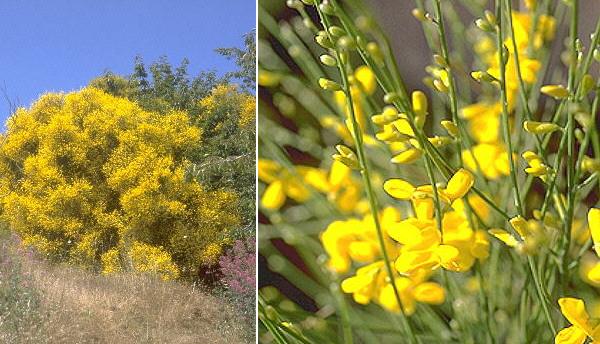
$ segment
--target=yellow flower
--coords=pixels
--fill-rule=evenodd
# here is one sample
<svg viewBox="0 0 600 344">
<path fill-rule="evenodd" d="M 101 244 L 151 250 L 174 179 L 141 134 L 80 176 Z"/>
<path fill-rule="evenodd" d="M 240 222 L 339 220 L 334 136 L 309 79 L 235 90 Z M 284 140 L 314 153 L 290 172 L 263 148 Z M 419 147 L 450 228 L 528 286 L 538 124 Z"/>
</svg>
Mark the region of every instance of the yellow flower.
<svg viewBox="0 0 600 344">
<path fill-rule="evenodd" d="M 535 253 L 542 243 L 548 240 L 548 236 L 541 221 L 534 219 L 527 220 L 520 216 L 516 216 L 509 221 L 514 230 L 519 235 L 517 237 L 505 230 L 495 228 L 487 231 L 492 235 L 503 242 L 508 246 L 512 248 L 516 248 L 519 252 L 529 254 Z"/>
<path fill-rule="evenodd" d="M 492 103 L 480 102 L 463 107 L 460 112 L 461 116 L 469 122 L 469 128 L 471 133 L 477 142 L 484 143 L 494 143 L 499 140 L 501 107 L 500 102 Z"/>
<path fill-rule="evenodd" d="M 355 301 L 360 304 L 368 304 L 372 301 L 374 301 L 386 309 L 392 312 L 399 312 L 400 310 L 392 284 L 388 282 L 387 275 L 384 269 L 384 261 L 378 261 L 358 269 L 355 275 L 343 280 L 341 285 L 343 292 L 352 294 Z M 421 274 L 421 275 L 410 277 L 395 277 L 394 281 L 399 294 L 403 309 L 406 315 L 414 314 L 417 302 L 439 305 L 443 303 L 445 299 L 445 291 L 440 285 L 434 282 L 424 282 L 428 274 Z"/>
<path fill-rule="evenodd" d="M 583 281 L 595 287 L 600 287 L 600 262 L 595 254 L 586 254 L 581 258 L 579 266 L 579 274 Z"/>
<path fill-rule="evenodd" d="M 567 297 L 568 298 L 560 298 L 558 302 L 562 313 L 571 325 L 558 332 L 555 338 L 555 344 L 581 344 L 585 342 L 588 337 L 595 342 L 600 340 L 600 325 L 596 319 L 591 319 L 585 308 L 584 302 L 580 299 Z"/>
<path fill-rule="evenodd" d="M 327 195 L 329 200 L 333 202 L 342 213 L 347 213 L 356 212 L 362 193 L 361 182 L 352 177 L 352 170 L 347 166 L 341 162 L 334 160 L 331 166 L 328 179 L 329 187 Z"/>
<path fill-rule="evenodd" d="M 265 159 L 259 159 L 258 164 L 258 176 L 260 180 L 268 184 L 261 198 L 261 203 L 264 208 L 272 210 L 277 210 L 283 205 L 288 197 L 299 203 L 305 202 L 310 196 L 310 191 L 307 187 L 307 185 L 312 187 L 318 191 L 325 192 L 329 189 L 329 185 L 326 172 L 317 168 L 302 166 L 296 166 L 296 172 L 298 176 L 293 174 L 282 167 L 277 163 L 273 161 Z"/>
<path fill-rule="evenodd" d="M 475 171 L 481 170 L 485 177 L 491 180 L 497 179 L 502 175 L 506 176 L 510 174 L 510 169 L 508 155 L 504 147 L 499 144 L 488 144 L 482 143 L 474 146 L 469 150 L 463 150 L 462 157 L 465 164 L 470 170 Z"/>
<path fill-rule="evenodd" d="M 400 179 L 390 179 L 384 182 L 384 190 L 392 197 L 402 200 L 411 200 L 415 204 L 415 208 L 419 208 L 419 203 L 424 201 L 431 200 L 434 196 L 434 190 L 432 185 L 424 185 L 416 187 L 404 180 Z M 439 199 L 449 205 L 455 200 L 461 198 L 468 193 L 474 182 L 474 177 L 470 172 L 464 169 L 460 169 L 449 180 L 446 188 L 440 187 L 437 188 Z"/>
<path fill-rule="evenodd" d="M 550 96 L 556 99 L 562 99 L 568 97 L 569 93 L 569 92 L 564 86 L 560 85 L 545 85 L 540 88 L 540 91 L 545 94 Z"/>
<path fill-rule="evenodd" d="M 396 277 L 395 281 L 400 297 L 403 309 L 406 315 L 412 315 L 415 311 L 417 302 L 438 305 L 443 304 L 445 300 L 445 290 L 438 283 L 432 282 L 420 282 L 418 279 L 406 277 Z M 386 283 L 381 290 L 378 301 L 381 306 L 390 311 L 395 312 L 400 311 L 391 283 Z"/>
<path fill-rule="evenodd" d="M 486 235 L 483 231 L 474 231 L 471 227 L 463 212 L 449 211 L 443 214 L 441 231 L 436 228 L 436 223 L 431 215 L 409 218 L 398 223 L 388 230 L 388 234 L 396 241 L 402 245 L 399 255 L 395 263 L 396 269 L 402 274 L 411 276 L 418 272 L 434 270 L 441 266 L 450 271 L 468 271 L 477 259 L 487 259 L 489 248 L 489 242 Z"/>
<path fill-rule="evenodd" d="M 544 181 L 546 177 L 551 170 L 535 152 L 527 151 L 522 154 L 522 157 L 529 163 L 529 167 L 525 169 L 525 172 L 534 176 L 539 177 Z"/>
<path fill-rule="evenodd" d="M 366 128 L 366 123 L 363 105 L 363 99 L 365 95 L 370 95 L 374 93 L 377 87 L 375 76 L 371 69 L 366 66 L 360 66 L 355 71 L 353 77 L 354 82 L 350 88 L 354 111 L 357 121 L 363 132 Z M 345 111 L 347 117 L 350 118 L 350 113 L 347 102 L 345 93 L 342 91 L 336 91 L 334 94 L 334 98 L 339 107 Z"/>
<path fill-rule="evenodd" d="M 482 220 L 487 221 L 490 215 L 490 210 L 489 206 L 479 195 L 475 194 L 471 194 L 467 197 L 469 204 L 472 209 Z M 465 205 L 465 199 L 456 199 L 452 204 L 452 208 L 456 211 L 460 213 L 464 214 L 465 218 L 468 214 Z"/>
<path fill-rule="evenodd" d="M 349 270 L 352 262 L 363 263 L 368 263 L 380 258 L 380 251 L 376 228 L 372 216 L 366 215 L 362 219 L 352 218 L 341 221 L 335 221 L 329 224 L 325 231 L 323 231 L 320 238 L 325 251 L 329 257 L 327 265 L 332 270 L 339 273 L 343 273 Z M 400 214 L 395 208 L 387 207 L 380 214 L 380 224 L 383 231 L 387 232 L 396 222 L 400 220 Z M 397 253 L 397 249 L 395 243 L 391 240 L 387 240 L 386 244 L 386 248 L 390 257 L 395 258 Z"/>
</svg>

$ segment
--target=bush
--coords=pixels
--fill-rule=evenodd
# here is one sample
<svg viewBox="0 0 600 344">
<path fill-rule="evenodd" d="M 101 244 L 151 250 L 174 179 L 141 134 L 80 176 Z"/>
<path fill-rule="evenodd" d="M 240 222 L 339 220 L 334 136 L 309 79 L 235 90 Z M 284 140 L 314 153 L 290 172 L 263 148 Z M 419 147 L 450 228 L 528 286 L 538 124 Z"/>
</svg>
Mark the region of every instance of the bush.
<svg viewBox="0 0 600 344">
<path fill-rule="evenodd" d="M 230 293 L 235 304 L 241 306 L 247 316 L 253 319 L 255 304 L 256 266 L 255 237 L 249 237 L 244 240 L 236 240 L 232 248 L 224 255 L 220 258 L 219 263 L 223 275 L 222 282 Z"/>
<path fill-rule="evenodd" d="M 44 95 L 29 109 L 18 109 L 8 121 L 0 156 L 3 219 L 22 236 L 25 243 L 35 247 L 50 258 L 104 271 L 134 270 L 142 265 L 144 271 L 153 270 L 164 277 L 191 276 L 196 273 L 200 265 L 216 263 L 222 247 L 229 242 L 227 232 L 240 223 L 234 209 L 238 199 L 233 193 L 222 189 L 205 190 L 197 181 L 187 181 L 184 175 L 189 164 L 187 156 L 200 145 L 201 130 L 189 124 L 187 113 L 173 110 L 163 114 L 146 111 L 131 101 L 109 95 L 95 88 L 86 88 L 77 93 Z M 136 248 L 141 247 L 156 253 L 137 260 Z"/>
</svg>

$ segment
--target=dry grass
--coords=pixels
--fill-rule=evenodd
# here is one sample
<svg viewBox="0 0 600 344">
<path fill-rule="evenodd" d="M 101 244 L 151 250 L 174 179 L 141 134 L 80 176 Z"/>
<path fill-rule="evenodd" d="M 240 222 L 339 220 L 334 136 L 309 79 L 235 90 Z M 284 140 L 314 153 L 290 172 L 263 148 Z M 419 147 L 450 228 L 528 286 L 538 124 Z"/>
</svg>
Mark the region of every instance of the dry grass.
<svg viewBox="0 0 600 344">
<path fill-rule="evenodd" d="M 9 240 L 0 238 L 0 342 L 19 343 L 226 343 L 253 342 L 249 327 L 241 317 L 222 300 L 185 284 L 161 281 L 151 277 L 127 274 L 110 276 L 101 276 L 70 267 L 52 265 L 34 258 L 32 254 L 17 247 L 15 237 Z"/>
</svg>

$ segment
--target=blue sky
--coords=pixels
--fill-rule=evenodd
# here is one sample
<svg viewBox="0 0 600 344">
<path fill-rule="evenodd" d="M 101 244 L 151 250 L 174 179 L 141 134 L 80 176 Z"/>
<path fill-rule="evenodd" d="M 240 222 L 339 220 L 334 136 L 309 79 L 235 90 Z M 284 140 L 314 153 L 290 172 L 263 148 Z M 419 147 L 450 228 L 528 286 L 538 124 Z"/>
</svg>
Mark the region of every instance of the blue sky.
<svg viewBox="0 0 600 344">
<path fill-rule="evenodd" d="M 186 56 L 190 61 L 189 72 L 193 75 L 202 70 L 214 70 L 222 74 L 235 68 L 234 63 L 215 53 L 214 49 L 220 47 L 243 46 L 243 35 L 255 27 L 255 1 L 250 0 L 72 0 L 0 0 L 0 87 L 5 87 L 11 100 L 17 99 L 20 105 L 27 106 L 41 94 L 47 91 L 68 91 L 78 89 L 106 70 L 128 75 L 132 70 L 134 57 L 140 54 L 146 63 L 154 62 L 160 55 L 166 55 L 172 64 L 177 65 Z M 0 120 L 4 123 L 9 114 L 9 108 L 4 96 L 0 94 Z"/>
</svg>

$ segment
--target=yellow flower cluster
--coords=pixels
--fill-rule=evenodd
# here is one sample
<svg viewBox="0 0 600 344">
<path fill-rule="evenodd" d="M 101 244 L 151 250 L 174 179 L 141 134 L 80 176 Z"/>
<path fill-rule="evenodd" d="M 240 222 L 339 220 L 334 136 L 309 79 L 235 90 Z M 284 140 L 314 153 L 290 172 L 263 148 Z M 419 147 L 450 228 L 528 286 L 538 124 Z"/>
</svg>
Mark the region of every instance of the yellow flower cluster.
<svg viewBox="0 0 600 344">
<path fill-rule="evenodd" d="M 434 188 L 430 185 L 415 186 L 401 179 L 389 179 L 384 184 L 385 191 L 391 196 L 397 199 L 410 201 L 416 214 L 403 220 L 399 211 L 392 207 L 385 208 L 380 214 L 379 222 L 382 230 L 385 234 L 384 240 L 388 259 L 394 261 L 396 281 L 404 312 L 409 315 L 414 311 L 415 301 L 436 304 L 444 302 L 445 293 L 443 288 L 436 283 L 426 281 L 439 266 L 451 271 L 462 272 L 469 270 L 477 259 L 487 259 L 489 248 L 489 242 L 484 231 L 473 229 L 468 220 L 468 213 L 462 198 L 467 194 L 473 183 L 473 176 L 469 171 L 461 169 L 449 181 L 447 187 L 437 187 L 437 193 L 443 205 L 442 229 L 437 227 L 434 217 Z M 342 281 L 342 291 L 353 294 L 355 301 L 365 305 L 373 300 L 388 310 L 400 311 L 392 286 L 386 278 L 383 258 L 377 236 L 376 227 L 372 217 L 368 215 L 361 219 L 353 218 L 332 222 L 321 235 L 323 246 L 329 257 L 328 267 L 338 273 L 347 273 L 354 264 L 362 265 L 353 276 Z M 476 211 L 479 216 L 487 217 L 488 209 L 477 197 L 470 197 L 470 205 L 477 207 Z"/>
<path fill-rule="evenodd" d="M 311 190 L 327 195 L 328 199 L 334 203 L 341 212 L 348 213 L 356 212 L 363 213 L 367 205 L 360 201 L 362 189 L 359 182 L 351 174 L 351 169 L 339 161 L 334 161 L 328 171 L 320 168 L 305 166 L 294 166 L 294 170 L 290 171 L 274 161 L 266 159 L 258 159 L 258 178 L 268 185 L 261 198 L 261 204 L 265 209 L 278 210 L 289 198 L 298 203 L 306 202 L 311 196 Z"/>
<path fill-rule="evenodd" d="M 135 271 L 151 273 L 156 274 L 164 280 L 172 280 L 179 277 L 179 270 L 176 265 L 172 262 L 171 255 L 162 248 L 138 242 L 134 242 L 130 250 L 129 255 L 132 264 Z"/>
<path fill-rule="evenodd" d="M 503 109 L 499 101 L 485 100 L 463 107 L 460 112 L 462 118 L 468 122 L 471 135 L 475 140 L 475 145 L 469 150 L 463 150 L 462 155 L 465 165 L 472 170 L 481 170 L 485 177 L 492 180 L 508 175 L 510 171 L 508 158 L 504 144 L 500 137 L 500 118 Z M 555 28 L 555 22 L 554 18 L 541 14 L 537 20 L 537 27 L 532 31 L 533 14 L 529 12 L 512 12 L 512 19 L 517 50 L 515 51 L 510 37 L 505 40 L 504 45 L 508 51 L 509 57 L 506 64 L 506 88 L 509 111 L 513 111 L 515 107 L 519 86 L 518 72 L 516 66 L 515 54 L 518 54 L 521 75 L 524 83 L 530 85 L 535 84 L 537 73 L 541 66 L 541 62 L 528 56 L 528 50 L 530 46 L 534 49 L 539 49 L 545 41 L 553 40 Z M 492 38 L 486 36 L 478 41 L 475 50 L 480 56 L 487 70 L 483 72 L 474 72 L 474 77 L 485 73 L 494 85 L 500 77 L 500 73 L 498 53 Z M 533 31 L 533 37 L 529 33 Z"/>
<path fill-rule="evenodd" d="M 252 95 L 239 92 L 236 85 L 228 84 L 223 84 L 215 87 L 208 96 L 204 98 L 200 101 L 200 105 L 203 109 L 203 113 L 214 113 L 219 108 L 226 104 L 227 108 L 235 109 L 235 111 L 239 113 L 238 124 L 241 127 L 249 127 L 255 123 L 255 106 L 256 102 L 254 97 Z"/>
<path fill-rule="evenodd" d="M 473 175 L 466 170 L 461 169 L 450 179 L 446 188 L 437 187 L 438 196 L 444 208 L 441 220 L 442 228 L 438 228 L 434 216 L 434 190 L 432 185 L 424 185 L 416 187 L 401 179 L 390 179 L 384 184 L 384 188 L 389 195 L 397 199 L 411 201 L 412 205 L 415 210 L 416 216 L 402 221 L 388 233 L 393 239 L 402 244 L 401 252 L 395 263 L 396 268 L 401 274 L 411 275 L 422 270 L 433 270 L 441 266 L 447 270 L 460 272 L 469 270 L 477 259 L 485 259 L 488 254 L 489 244 L 485 232 L 473 229 L 470 224 L 461 198 L 466 195 L 473 183 Z M 455 203 L 458 210 L 449 209 Z"/>
</svg>

